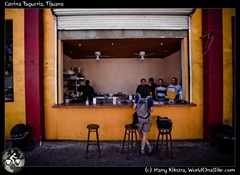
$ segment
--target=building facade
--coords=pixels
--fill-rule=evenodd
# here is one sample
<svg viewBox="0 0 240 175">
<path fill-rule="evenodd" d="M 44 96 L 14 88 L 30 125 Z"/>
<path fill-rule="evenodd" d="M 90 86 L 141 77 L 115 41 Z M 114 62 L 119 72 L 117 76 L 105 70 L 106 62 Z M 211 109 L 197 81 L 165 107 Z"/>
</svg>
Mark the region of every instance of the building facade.
<svg viewBox="0 0 240 175">
<path fill-rule="evenodd" d="M 70 66 L 77 64 L 85 65 L 88 69 L 86 73 L 92 80 L 100 78 L 94 70 L 95 60 L 72 61 L 63 51 L 63 40 L 75 37 L 70 31 L 78 32 L 83 39 L 92 39 L 92 33 L 102 31 L 101 35 L 113 34 L 122 37 L 130 38 L 133 34 L 127 30 L 137 30 L 134 35 L 146 30 L 153 30 L 157 32 L 168 29 L 167 26 L 172 25 L 173 33 L 181 39 L 181 49 L 170 56 L 174 60 L 180 58 L 180 68 L 171 68 L 175 61 L 164 61 L 163 67 L 182 72 L 178 75 L 184 90 L 184 98 L 190 103 L 186 105 L 155 105 L 152 117 L 153 125 L 148 139 L 156 140 L 157 136 L 156 120 L 157 116 L 167 116 L 173 120 L 173 126 L 172 135 L 173 139 L 204 139 L 214 143 L 216 127 L 223 124 L 235 125 L 234 115 L 234 99 L 235 91 L 234 87 L 235 57 L 235 9 L 192 9 L 172 14 L 180 18 L 170 20 L 163 29 L 156 25 L 155 17 L 160 22 L 168 12 L 156 9 L 151 16 L 153 21 L 149 27 L 138 25 L 147 21 L 141 20 L 139 24 L 127 23 L 123 20 L 112 26 L 109 17 L 100 25 L 92 12 L 86 19 L 86 12 L 79 11 L 75 13 L 76 19 L 68 17 L 70 11 L 66 10 L 60 11 L 53 9 L 9 9 L 5 8 L 5 20 L 12 20 L 13 48 L 12 56 L 14 100 L 5 103 L 5 138 L 10 140 L 10 131 L 13 126 L 19 123 L 24 123 L 30 127 L 32 141 L 38 145 L 41 139 L 52 140 L 87 140 L 87 123 L 97 123 L 101 126 L 99 133 L 102 140 L 123 140 L 124 125 L 130 122 L 134 110 L 131 105 L 125 106 L 114 106 L 110 105 L 102 106 L 69 105 L 64 104 L 63 85 L 63 77 L 64 63 Z M 129 12 L 122 12 L 118 15 L 114 12 L 105 11 L 105 15 L 113 18 L 119 15 L 133 15 L 137 19 L 141 19 L 136 8 Z M 143 65 L 149 69 L 146 77 L 153 75 L 158 79 L 158 73 L 149 71 L 154 64 L 163 64 L 158 60 L 153 60 Z M 116 63 L 110 60 L 106 62 L 116 65 L 130 65 L 131 59 L 127 63 L 121 60 Z M 160 72 L 168 79 L 172 74 L 177 72 Z M 113 32 L 114 30 L 127 31 L 122 36 Z M 91 26 L 89 20 L 93 20 L 100 26 Z M 134 79 L 138 78 L 133 86 L 137 85 L 140 79 L 136 75 Z M 126 25 L 128 29 L 121 29 L 121 25 Z M 68 25 L 76 28 L 67 29 Z M 166 32 L 165 35 L 170 38 L 170 34 Z M 149 37 L 152 33 L 145 33 Z M 173 30 L 173 25 L 178 27 Z M 95 66 L 100 69 L 101 65 Z M 185 13 L 183 18 L 181 13 Z M 183 32 L 179 29 L 184 28 Z M 143 64 L 138 62 L 139 66 Z M 136 71 L 133 65 L 132 69 Z M 146 14 L 150 12 L 146 10 Z M 84 18 L 86 23 L 84 26 Z M 179 23 L 175 24 L 179 19 Z"/>
</svg>

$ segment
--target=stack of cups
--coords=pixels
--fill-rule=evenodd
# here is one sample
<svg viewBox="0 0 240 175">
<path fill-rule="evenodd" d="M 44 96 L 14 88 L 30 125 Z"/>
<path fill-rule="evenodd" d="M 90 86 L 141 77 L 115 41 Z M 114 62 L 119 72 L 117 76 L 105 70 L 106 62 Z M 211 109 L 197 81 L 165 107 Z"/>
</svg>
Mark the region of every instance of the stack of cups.
<svg viewBox="0 0 240 175">
<path fill-rule="evenodd" d="M 97 98 L 95 96 L 93 99 L 93 105 L 96 105 L 97 103 Z"/>
<path fill-rule="evenodd" d="M 129 97 L 129 101 L 132 101 L 132 95 L 130 93 Z"/>
<path fill-rule="evenodd" d="M 116 105 L 117 101 L 117 97 L 113 97 L 113 105 Z"/>
</svg>

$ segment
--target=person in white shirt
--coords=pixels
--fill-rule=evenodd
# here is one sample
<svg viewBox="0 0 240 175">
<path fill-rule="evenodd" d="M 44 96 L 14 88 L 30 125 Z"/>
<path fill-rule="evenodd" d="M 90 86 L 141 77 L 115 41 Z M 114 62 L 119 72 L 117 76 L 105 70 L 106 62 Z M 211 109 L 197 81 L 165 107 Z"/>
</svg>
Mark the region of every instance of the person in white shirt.
<svg viewBox="0 0 240 175">
<path fill-rule="evenodd" d="M 164 85 L 163 80 L 161 77 L 158 81 L 158 84 L 155 90 L 155 95 L 157 100 L 162 101 L 166 99 L 166 91 L 167 87 Z"/>
<path fill-rule="evenodd" d="M 179 85 L 176 77 L 172 77 L 171 80 L 171 84 L 167 87 L 175 87 L 176 91 L 176 99 L 179 99 L 179 92 L 182 91 L 182 88 L 180 84 Z"/>
</svg>

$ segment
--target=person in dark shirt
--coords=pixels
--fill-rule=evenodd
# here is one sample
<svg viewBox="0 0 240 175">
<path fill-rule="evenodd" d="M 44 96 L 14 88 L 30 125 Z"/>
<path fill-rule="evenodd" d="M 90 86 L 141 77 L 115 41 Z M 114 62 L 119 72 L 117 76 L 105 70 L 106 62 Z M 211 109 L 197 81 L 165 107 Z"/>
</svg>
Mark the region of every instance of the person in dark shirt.
<svg viewBox="0 0 240 175">
<path fill-rule="evenodd" d="M 138 85 L 136 91 L 137 96 L 139 94 L 141 94 L 147 91 L 150 91 L 150 88 L 148 84 L 146 84 L 146 80 L 147 79 L 143 78 L 139 81 L 142 83 Z"/>
<path fill-rule="evenodd" d="M 82 91 L 83 95 L 82 94 L 82 99 L 84 102 L 88 99 L 90 101 L 92 101 L 94 96 L 95 96 L 95 92 L 94 88 L 90 85 L 90 81 L 88 80 L 86 80 L 85 83 L 84 87 L 83 85 L 80 90 Z"/>
<path fill-rule="evenodd" d="M 154 82 L 154 78 L 150 77 L 152 78 L 149 78 L 149 82 L 150 92 L 150 96 L 152 96 L 153 100 L 157 100 L 156 98 L 155 91 L 155 90 L 157 86 L 158 85 Z"/>
</svg>

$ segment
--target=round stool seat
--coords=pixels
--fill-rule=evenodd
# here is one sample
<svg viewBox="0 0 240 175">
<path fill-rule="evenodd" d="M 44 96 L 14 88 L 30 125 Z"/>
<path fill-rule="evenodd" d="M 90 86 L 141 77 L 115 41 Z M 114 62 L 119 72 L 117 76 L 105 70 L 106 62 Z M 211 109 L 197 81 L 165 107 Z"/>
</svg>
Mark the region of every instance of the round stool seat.
<svg viewBox="0 0 240 175">
<path fill-rule="evenodd" d="M 164 135 L 172 133 L 171 132 L 172 128 L 168 129 L 162 128 L 158 128 L 160 134 Z"/>
<path fill-rule="evenodd" d="M 132 130 L 135 129 L 133 130 L 137 129 L 137 126 L 132 124 L 127 124 L 126 126 L 125 124 L 125 129 L 130 130 Z"/>
<path fill-rule="evenodd" d="M 87 128 L 90 129 L 98 129 L 99 127 L 99 125 L 97 124 L 91 124 L 87 125 Z"/>
</svg>

